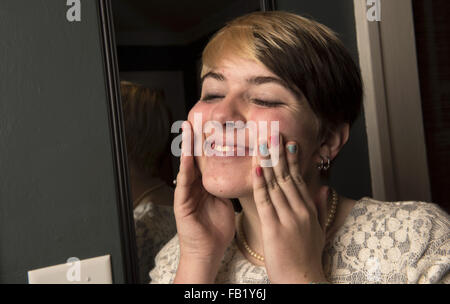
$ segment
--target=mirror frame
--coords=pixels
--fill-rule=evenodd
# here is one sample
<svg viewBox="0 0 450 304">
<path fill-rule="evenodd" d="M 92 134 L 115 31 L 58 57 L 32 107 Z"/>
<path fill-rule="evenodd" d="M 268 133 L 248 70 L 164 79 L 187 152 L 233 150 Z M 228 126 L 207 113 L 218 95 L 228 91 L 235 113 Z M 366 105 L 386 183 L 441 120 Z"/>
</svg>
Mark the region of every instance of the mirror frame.
<svg viewBox="0 0 450 304">
<path fill-rule="evenodd" d="M 104 63 L 104 69 L 106 76 L 106 86 L 109 103 L 108 111 L 110 127 L 115 178 L 116 186 L 117 208 L 120 232 L 122 259 L 124 282 L 128 284 L 139 283 L 138 278 L 138 263 L 133 213 L 128 173 L 128 164 L 124 129 L 124 125 L 121 99 L 120 94 L 120 81 L 116 49 L 115 33 L 113 22 L 112 5 L 111 0 L 98 0 L 98 10 L 100 15 L 101 29 L 102 48 Z"/>
</svg>

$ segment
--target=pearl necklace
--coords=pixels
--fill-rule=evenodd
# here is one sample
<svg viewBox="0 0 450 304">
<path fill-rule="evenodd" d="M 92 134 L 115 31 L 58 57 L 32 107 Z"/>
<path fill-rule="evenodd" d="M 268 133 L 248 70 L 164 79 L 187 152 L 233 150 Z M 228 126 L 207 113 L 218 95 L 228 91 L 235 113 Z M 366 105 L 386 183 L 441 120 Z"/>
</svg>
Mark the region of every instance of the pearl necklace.
<svg viewBox="0 0 450 304">
<path fill-rule="evenodd" d="M 264 262 L 264 256 L 256 252 L 251 249 L 247 242 L 244 234 L 243 223 L 243 212 L 240 217 L 239 222 L 238 235 L 241 242 L 244 247 L 249 254 L 256 259 L 262 262 Z M 337 204 L 338 202 L 338 197 L 337 193 L 334 189 L 330 188 L 332 193 L 331 198 L 331 206 L 327 219 L 325 226 L 325 231 L 329 227 L 333 220 L 335 216 Z"/>
</svg>

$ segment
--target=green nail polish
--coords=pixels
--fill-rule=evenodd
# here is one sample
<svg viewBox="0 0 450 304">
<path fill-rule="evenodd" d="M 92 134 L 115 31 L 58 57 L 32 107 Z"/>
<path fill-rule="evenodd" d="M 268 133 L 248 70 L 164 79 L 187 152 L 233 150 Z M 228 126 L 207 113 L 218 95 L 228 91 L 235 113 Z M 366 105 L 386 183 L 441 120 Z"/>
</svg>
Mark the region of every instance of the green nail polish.
<svg viewBox="0 0 450 304">
<path fill-rule="evenodd" d="M 287 147 L 288 151 L 292 154 L 295 154 L 297 151 L 297 145 L 293 144 L 289 144 Z"/>
<path fill-rule="evenodd" d="M 263 143 L 265 144 L 260 144 L 259 146 L 259 150 L 261 154 L 262 155 L 264 156 L 268 155 L 268 149 L 267 144 Z"/>
</svg>

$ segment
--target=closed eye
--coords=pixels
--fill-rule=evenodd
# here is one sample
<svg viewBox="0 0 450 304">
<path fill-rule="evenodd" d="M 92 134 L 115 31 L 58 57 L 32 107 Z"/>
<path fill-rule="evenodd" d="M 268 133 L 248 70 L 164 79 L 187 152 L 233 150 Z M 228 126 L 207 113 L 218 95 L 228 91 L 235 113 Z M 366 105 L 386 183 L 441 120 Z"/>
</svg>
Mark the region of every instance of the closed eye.
<svg viewBox="0 0 450 304">
<path fill-rule="evenodd" d="M 276 101 L 266 101 L 258 99 L 254 99 L 252 100 L 254 104 L 265 107 L 277 107 L 283 105 L 284 105 L 284 103 Z"/>
<path fill-rule="evenodd" d="M 204 102 L 210 101 L 216 99 L 224 98 L 224 96 L 219 95 L 215 95 L 211 94 L 210 95 L 206 95 L 200 100 Z"/>
<path fill-rule="evenodd" d="M 257 105 L 265 107 L 277 107 L 283 105 L 284 105 L 284 103 L 277 101 L 266 101 L 259 99 L 252 99 L 252 102 Z M 206 102 L 212 101 L 217 99 L 221 99 L 225 97 L 221 95 L 207 94 L 209 95 L 205 95 L 201 100 L 201 101 Z"/>
</svg>

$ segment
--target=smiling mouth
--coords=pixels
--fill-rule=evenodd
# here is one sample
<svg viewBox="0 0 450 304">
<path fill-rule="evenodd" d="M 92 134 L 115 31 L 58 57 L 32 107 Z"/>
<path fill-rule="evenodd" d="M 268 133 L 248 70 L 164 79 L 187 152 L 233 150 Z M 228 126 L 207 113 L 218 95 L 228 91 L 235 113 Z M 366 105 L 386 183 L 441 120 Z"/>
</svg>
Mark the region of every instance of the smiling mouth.
<svg viewBox="0 0 450 304">
<path fill-rule="evenodd" d="M 231 157 L 234 157 L 251 156 L 253 151 L 254 150 L 250 148 L 245 146 L 235 145 L 220 145 L 213 141 L 209 145 L 212 151 L 214 151 L 213 155 L 208 155 L 208 152 L 206 156 Z"/>
<path fill-rule="evenodd" d="M 237 148 L 236 146 L 222 145 L 221 145 L 215 144 L 214 141 L 210 147 L 216 151 L 221 152 L 230 152 L 230 151 L 234 152 L 238 149 Z"/>
</svg>

